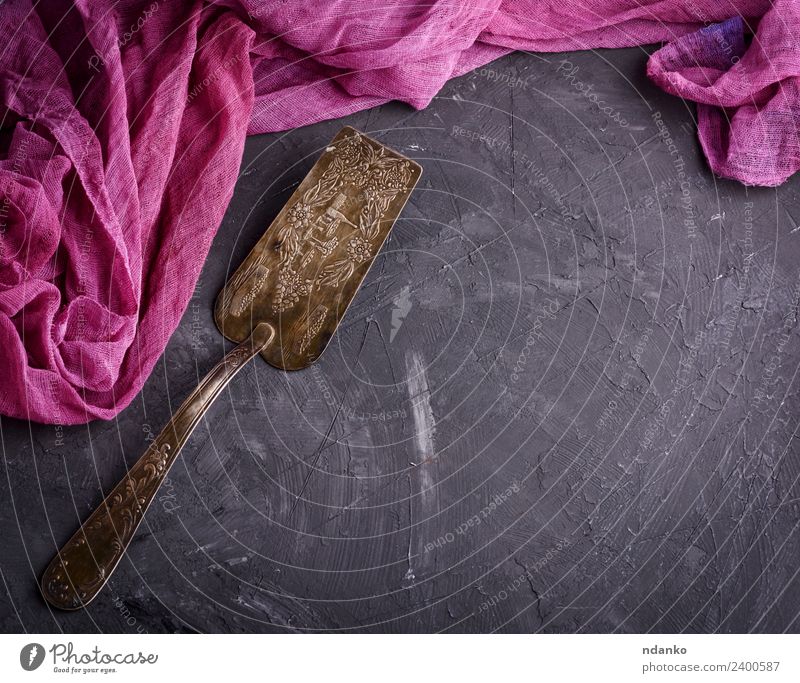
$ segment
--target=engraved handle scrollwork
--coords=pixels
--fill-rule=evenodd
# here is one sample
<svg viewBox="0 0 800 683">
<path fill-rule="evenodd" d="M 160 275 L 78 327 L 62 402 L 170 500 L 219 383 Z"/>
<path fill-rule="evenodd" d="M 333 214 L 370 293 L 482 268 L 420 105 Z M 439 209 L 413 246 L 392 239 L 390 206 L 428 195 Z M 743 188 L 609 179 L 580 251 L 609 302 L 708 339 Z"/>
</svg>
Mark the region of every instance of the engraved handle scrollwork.
<svg viewBox="0 0 800 683">
<path fill-rule="evenodd" d="M 50 604 L 60 609 L 75 610 L 84 607 L 98 594 L 124 554 L 148 508 L 183 446 L 206 411 L 223 389 L 242 367 L 270 343 L 275 335 L 275 328 L 263 321 L 255 327 L 250 337 L 225 356 L 206 376 L 200 384 L 187 398 L 139 460 L 52 560 L 41 580 L 41 593 Z"/>
</svg>

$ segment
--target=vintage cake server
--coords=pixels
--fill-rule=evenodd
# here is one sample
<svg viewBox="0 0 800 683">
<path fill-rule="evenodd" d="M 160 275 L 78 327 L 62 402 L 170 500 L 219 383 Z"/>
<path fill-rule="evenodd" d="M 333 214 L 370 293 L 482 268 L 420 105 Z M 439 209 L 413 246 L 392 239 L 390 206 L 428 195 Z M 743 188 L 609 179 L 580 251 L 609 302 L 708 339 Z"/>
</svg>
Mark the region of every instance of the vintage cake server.
<svg viewBox="0 0 800 683">
<path fill-rule="evenodd" d="M 240 343 L 211 370 L 184 402 L 144 454 L 49 564 L 41 580 L 41 591 L 50 605 L 67 610 L 81 609 L 97 595 L 117 565 L 181 449 L 210 405 L 239 370 L 258 353 L 273 366 L 287 370 L 304 369 L 322 354 L 420 176 L 421 166 L 347 126 L 339 132 L 220 294 L 215 305 L 215 320 L 224 337 Z"/>
</svg>

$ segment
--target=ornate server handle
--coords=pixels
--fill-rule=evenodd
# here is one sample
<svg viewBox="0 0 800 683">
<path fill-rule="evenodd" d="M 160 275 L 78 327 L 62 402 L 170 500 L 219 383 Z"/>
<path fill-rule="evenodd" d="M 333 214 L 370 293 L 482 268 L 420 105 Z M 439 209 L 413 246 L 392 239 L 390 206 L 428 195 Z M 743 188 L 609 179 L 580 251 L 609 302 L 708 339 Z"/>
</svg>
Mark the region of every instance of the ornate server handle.
<svg viewBox="0 0 800 683">
<path fill-rule="evenodd" d="M 262 322 L 255 327 L 250 337 L 225 356 L 206 376 L 195 390 L 190 394 L 144 454 L 54 558 L 44 573 L 41 583 L 42 594 L 51 605 L 64 610 L 75 610 L 86 606 L 100 591 L 124 554 L 144 515 L 184 444 L 206 411 L 223 389 L 244 365 L 272 341 L 276 330 L 268 323 Z"/>
</svg>

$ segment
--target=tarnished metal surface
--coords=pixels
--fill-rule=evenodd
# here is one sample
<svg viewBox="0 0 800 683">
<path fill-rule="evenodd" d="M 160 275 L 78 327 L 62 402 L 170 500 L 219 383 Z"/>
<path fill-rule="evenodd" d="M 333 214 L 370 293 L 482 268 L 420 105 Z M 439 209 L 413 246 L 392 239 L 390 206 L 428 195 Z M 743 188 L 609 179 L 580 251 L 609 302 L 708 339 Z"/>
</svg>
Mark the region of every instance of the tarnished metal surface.
<svg viewBox="0 0 800 683">
<path fill-rule="evenodd" d="M 84 607 L 95 598 L 106 583 L 125 553 L 148 509 L 184 445 L 205 413 L 232 378 L 262 349 L 274 339 L 274 328 L 266 322 L 255 327 L 251 335 L 223 358 L 185 400 L 146 451 L 53 559 L 43 574 L 40 584 L 41 593 L 51 605 L 66 610 L 76 610 Z"/>
<path fill-rule="evenodd" d="M 348 127 L 336 136 L 262 238 L 221 292 L 216 304 L 215 318 L 224 335 L 241 343 L 216 365 L 184 403 L 135 465 L 52 560 L 40 582 L 42 594 L 51 605 L 66 610 L 80 609 L 96 597 L 121 559 L 176 458 L 202 416 L 236 373 L 259 352 L 273 365 L 287 369 L 301 369 L 318 358 L 326 346 L 419 177 L 422 169 L 416 164 Z"/>
<path fill-rule="evenodd" d="M 421 174 L 421 166 L 347 126 L 336 136 L 240 267 L 229 280 L 216 302 L 215 319 L 218 327 L 227 338 L 237 342 L 247 338 L 254 325 L 264 320 L 277 329 L 276 341 L 260 352 L 269 363 L 281 369 L 294 370 L 306 367 L 322 354 L 370 266 Z"/>
</svg>

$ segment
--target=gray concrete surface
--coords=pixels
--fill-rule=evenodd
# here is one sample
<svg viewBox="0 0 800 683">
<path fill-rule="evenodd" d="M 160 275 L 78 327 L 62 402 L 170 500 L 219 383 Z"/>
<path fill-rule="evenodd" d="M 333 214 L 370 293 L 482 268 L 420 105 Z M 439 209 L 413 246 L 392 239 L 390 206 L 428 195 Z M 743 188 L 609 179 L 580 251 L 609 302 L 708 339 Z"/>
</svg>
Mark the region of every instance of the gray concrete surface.
<svg viewBox="0 0 800 683">
<path fill-rule="evenodd" d="M 775 190 L 750 188 L 712 177 L 699 151 L 693 123 L 694 107 L 661 92 L 645 79 L 646 49 L 560 55 L 512 55 L 450 83 L 425 112 L 396 103 L 340 120 L 249 140 L 235 195 L 183 321 L 139 399 L 112 422 L 65 429 L 2 419 L 0 494 L 0 631 L 183 632 L 371 631 L 376 632 L 796 632 L 800 629 L 798 408 L 800 261 L 800 177 Z M 49 610 L 37 593 L 36 580 L 54 552 L 143 450 L 173 410 L 228 347 L 214 327 L 210 310 L 220 288 L 292 192 L 321 149 L 346 122 L 423 163 L 425 175 L 331 346 L 315 368 L 287 375 L 257 361 L 244 370 L 200 425 L 107 589 L 86 611 L 66 614 Z M 659 135 L 658 112 L 680 153 L 671 156 Z M 605 113 L 578 90 L 580 80 L 604 98 Z M 292 506 L 310 471 L 308 486 L 292 514 Z"/>
</svg>

